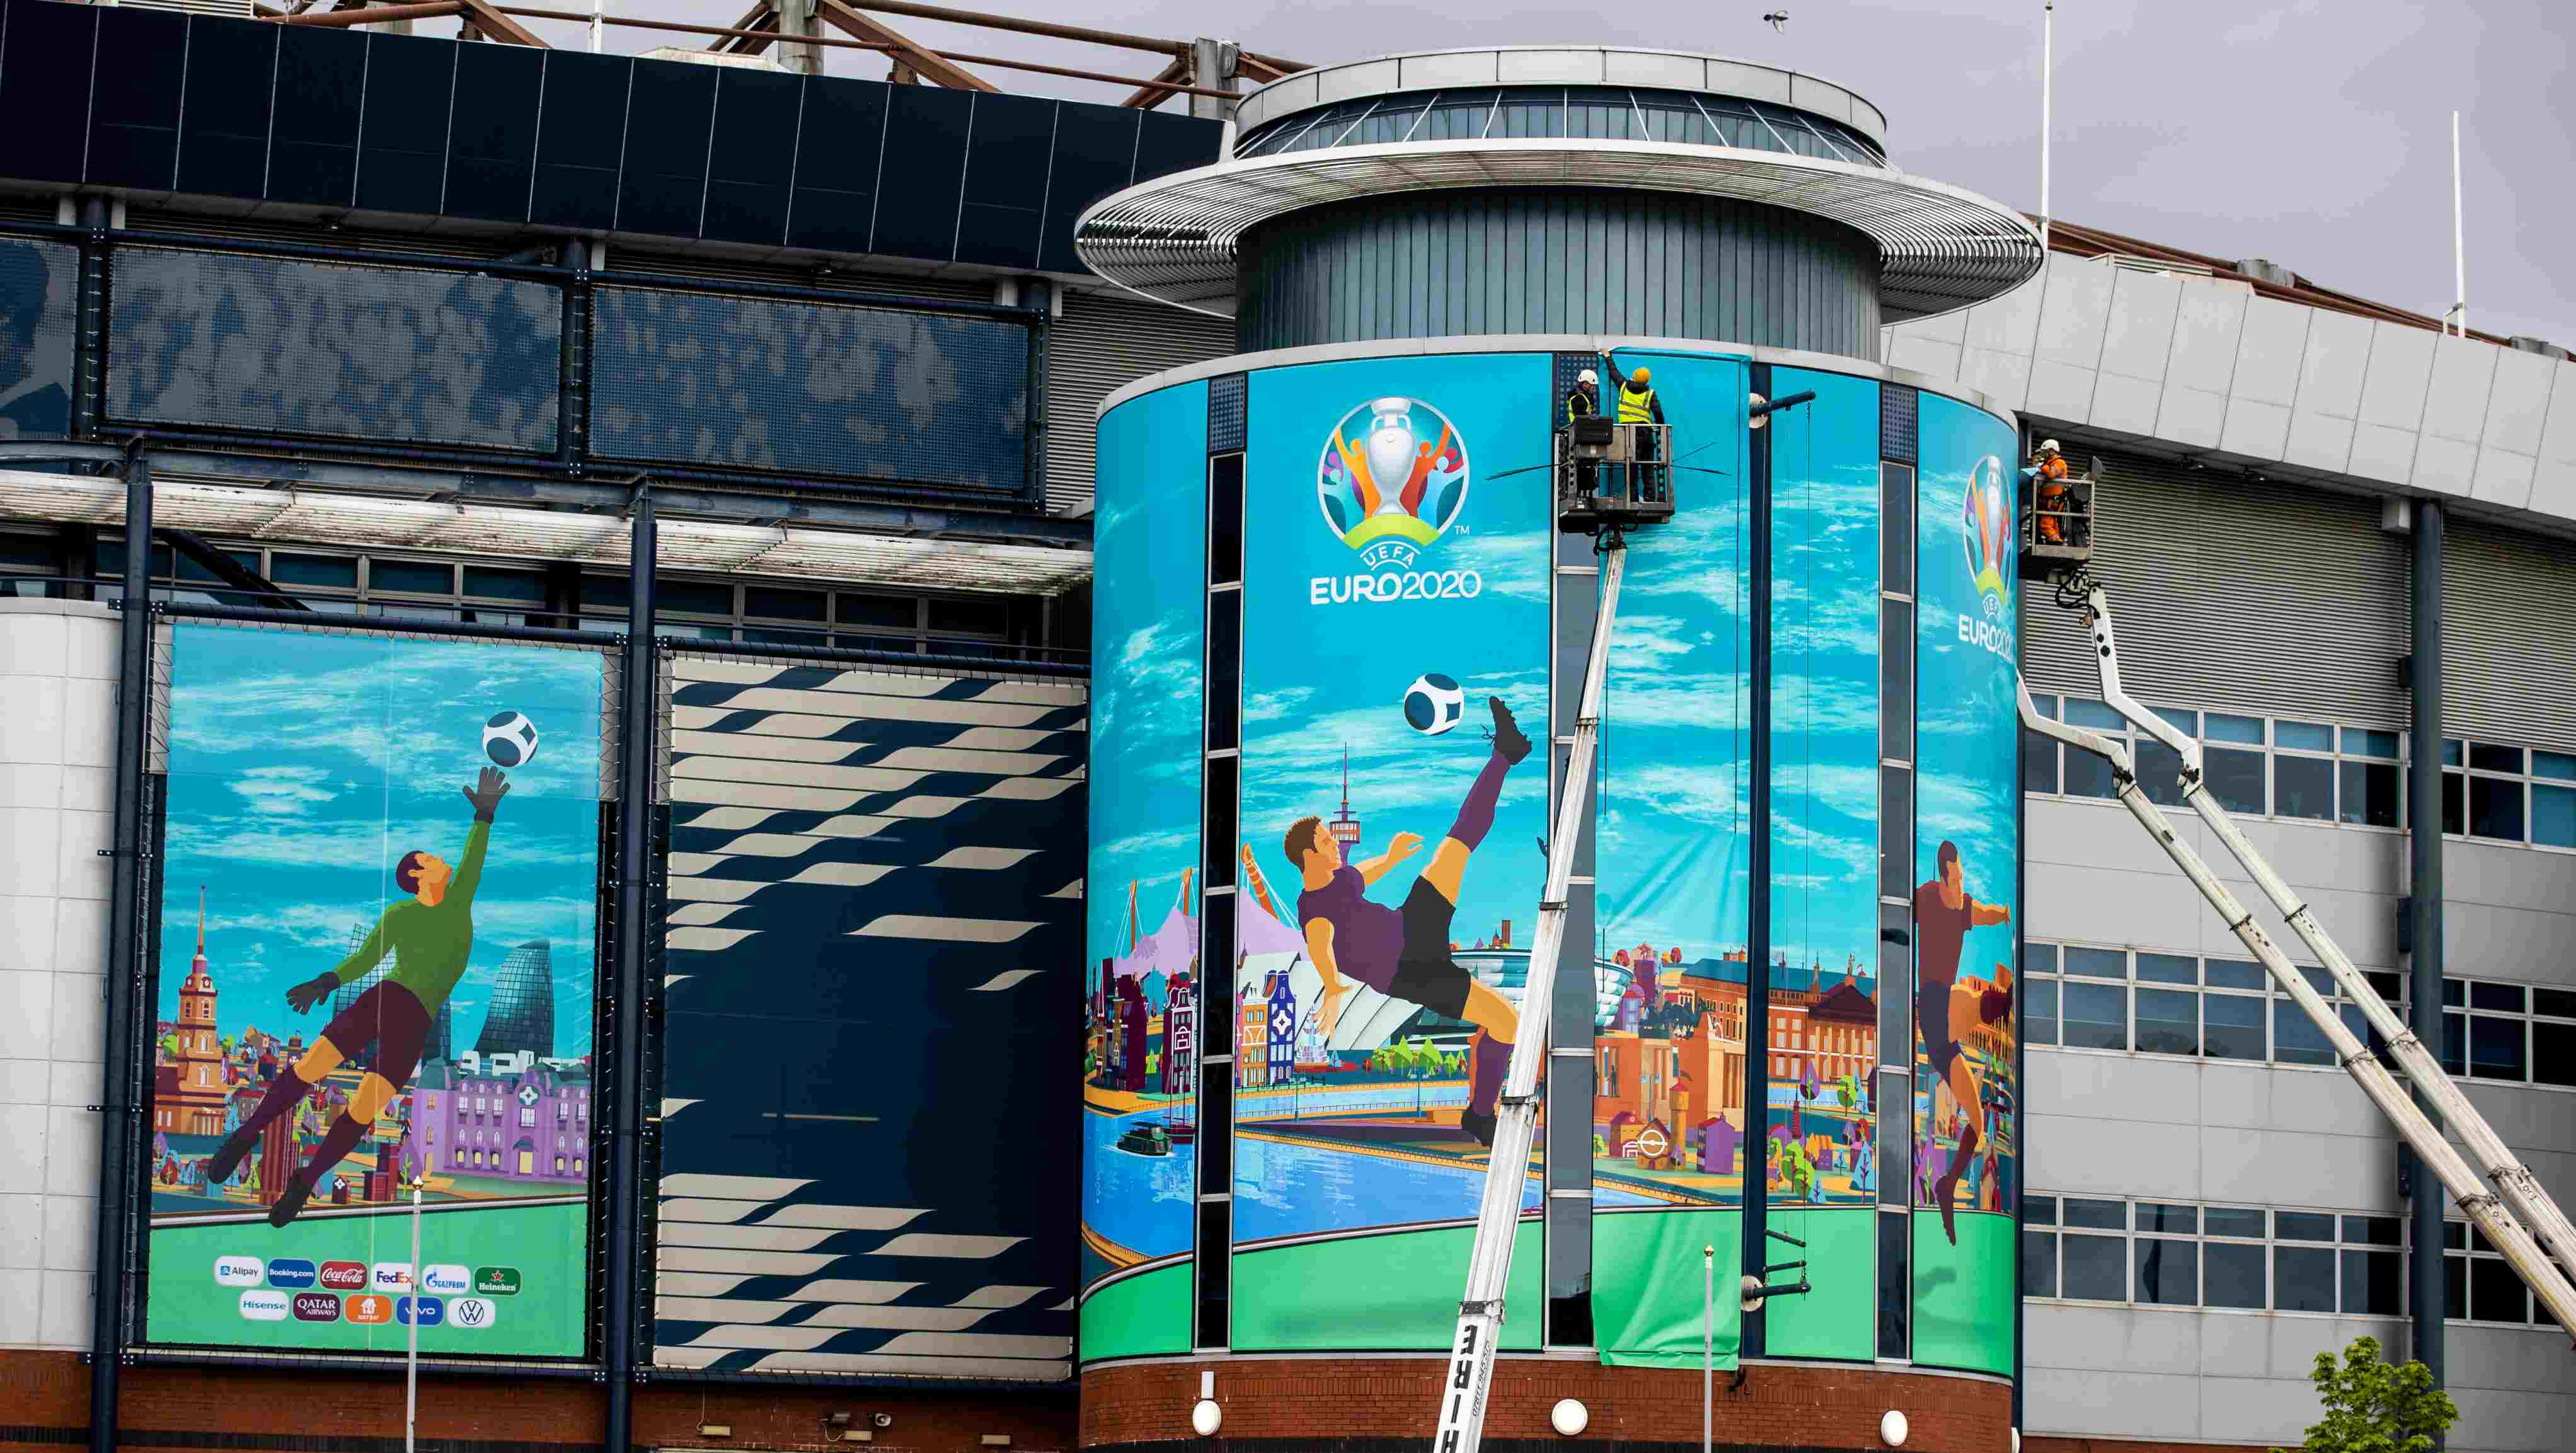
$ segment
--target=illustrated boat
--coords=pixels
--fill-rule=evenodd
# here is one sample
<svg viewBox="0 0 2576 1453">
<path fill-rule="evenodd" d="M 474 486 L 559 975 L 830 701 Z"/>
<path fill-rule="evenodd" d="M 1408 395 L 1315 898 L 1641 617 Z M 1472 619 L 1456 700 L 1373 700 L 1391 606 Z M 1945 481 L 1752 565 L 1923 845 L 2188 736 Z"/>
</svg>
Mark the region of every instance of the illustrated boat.
<svg viewBox="0 0 2576 1453">
<path fill-rule="evenodd" d="M 1193 1144 L 1197 1136 L 1197 1127 L 1194 1121 L 1176 1116 L 1166 1118 L 1161 1127 L 1174 1144 Z"/>
<path fill-rule="evenodd" d="M 1116 1143 L 1116 1148 L 1139 1156 L 1160 1158 L 1170 1154 L 1172 1137 L 1161 1125 L 1132 1125 L 1122 1132 Z"/>
</svg>

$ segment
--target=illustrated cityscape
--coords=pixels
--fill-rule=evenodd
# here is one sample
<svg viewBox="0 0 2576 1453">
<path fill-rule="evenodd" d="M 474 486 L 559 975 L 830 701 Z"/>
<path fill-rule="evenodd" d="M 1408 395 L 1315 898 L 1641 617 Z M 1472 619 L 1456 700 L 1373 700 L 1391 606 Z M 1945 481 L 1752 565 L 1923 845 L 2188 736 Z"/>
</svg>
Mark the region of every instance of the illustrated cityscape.
<svg viewBox="0 0 2576 1453">
<path fill-rule="evenodd" d="M 316 1186 L 316 1203 L 340 1206 L 392 1203 L 404 1178 L 423 1173 L 426 1199 L 499 1200 L 582 1186 L 590 1174 L 591 1059 L 556 1057 L 551 944 L 543 939 L 517 944 L 499 966 L 488 1009 L 472 1048 L 455 1049 L 451 1002 L 441 1006 L 417 1072 L 366 1138 Z M 305 1032 L 275 1033 L 250 1025 L 230 1036 L 218 1030 L 219 987 L 209 960 L 201 903 L 196 951 L 178 995 L 179 1017 L 155 1025 L 150 1182 L 155 1215 L 205 1213 L 273 1205 L 375 1063 L 375 1043 L 356 1048 L 288 1114 L 273 1120 L 230 1181 L 208 1186 L 203 1161 L 256 1110 L 269 1086 L 307 1052 Z M 337 990 L 313 1022 L 326 1024 L 394 968 L 390 960 Z"/>
</svg>

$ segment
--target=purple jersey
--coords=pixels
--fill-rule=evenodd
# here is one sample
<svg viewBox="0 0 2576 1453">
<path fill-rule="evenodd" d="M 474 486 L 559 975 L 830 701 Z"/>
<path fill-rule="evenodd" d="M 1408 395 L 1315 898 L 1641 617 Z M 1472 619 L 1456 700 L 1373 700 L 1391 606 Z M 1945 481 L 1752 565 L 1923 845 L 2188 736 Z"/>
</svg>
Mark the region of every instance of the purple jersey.
<svg viewBox="0 0 2576 1453">
<path fill-rule="evenodd" d="M 1397 910 L 1369 901 L 1365 896 L 1366 884 L 1355 867 L 1339 866 L 1325 886 L 1301 891 L 1297 906 L 1301 923 L 1326 922 L 1334 927 L 1332 949 L 1339 973 L 1384 992 L 1392 982 L 1405 945 L 1402 919 Z"/>
</svg>

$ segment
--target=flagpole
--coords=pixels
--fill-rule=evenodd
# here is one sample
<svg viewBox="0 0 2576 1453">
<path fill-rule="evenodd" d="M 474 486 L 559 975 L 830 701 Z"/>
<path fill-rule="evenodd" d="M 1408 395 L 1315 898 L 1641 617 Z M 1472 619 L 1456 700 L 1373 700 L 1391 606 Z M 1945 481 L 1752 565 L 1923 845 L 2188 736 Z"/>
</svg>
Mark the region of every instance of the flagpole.
<svg viewBox="0 0 2576 1453">
<path fill-rule="evenodd" d="M 2053 46 L 2054 0 L 2045 0 L 2043 42 L 2043 109 L 2040 154 L 2040 228 L 2043 253 L 2049 244 L 2052 215 L 2050 185 L 2050 150 L 2053 121 Z"/>
</svg>

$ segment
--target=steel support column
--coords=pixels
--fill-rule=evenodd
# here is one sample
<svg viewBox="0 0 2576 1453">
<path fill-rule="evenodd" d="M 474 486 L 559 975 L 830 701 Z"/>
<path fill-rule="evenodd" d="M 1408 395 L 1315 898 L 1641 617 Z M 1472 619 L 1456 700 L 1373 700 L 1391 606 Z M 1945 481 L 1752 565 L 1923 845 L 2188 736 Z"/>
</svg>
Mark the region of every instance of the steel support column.
<svg viewBox="0 0 2576 1453">
<path fill-rule="evenodd" d="M 640 1196 L 646 950 L 650 927 L 646 921 L 655 784 L 657 667 L 654 631 L 656 526 L 650 488 L 638 485 L 632 513 L 632 576 L 629 619 L 622 655 L 620 712 L 616 962 L 613 1007 L 615 1098 L 608 1188 L 610 1199 L 604 1360 L 607 1380 L 606 1453 L 627 1453 L 632 1447 L 632 1398 L 637 1384 L 639 1209 Z"/>
<path fill-rule="evenodd" d="M 2443 687 L 2442 612 L 2444 513 L 2437 501 L 2416 501 L 2412 536 L 2411 679 L 2411 769 L 2409 777 L 2411 959 L 2411 1026 L 2424 1044 L 2438 1051 L 2443 1033 Z M 2444 1192 L 2439 1183 L 2408 1154 L 2412 1235 L 2409 1278 L 2414 1358 L 2430 1369 L 2436 1387 L 2444 1384 Z"/>
<path fill-rule="evenodd" d="M 94 436 L 104 394 L 104 335 L 108 279 L 110 203 L 105 196 L 92 195 L 80 198 L 70 429 L 75 439 Z"/>
<path fill-rule="evenodd" d="M 109 939 L 110 961 L 106 992 L 91 1365 L 90 1444 L 93 1453 L 113 1453 L 117 1443 L 119 1384 L 128 1285 L 134 1132 L 141 1109 L 134 1023 L 142 998 L 144 956 L 145 750 L 150 706 L 153 623 L 149 589 L 152 489 L 149 462 L 138 447 L 126 456 L 126 540 L 118 685 Z"/>
<path fill-rule="evenodd" d="M 1743 1142 L 1741 1274 L 1759 1274 L 1768 1263 L 1767 1178 L 1769 1071 L 1768 1032 L 1770 944 L 1772 549 L 1772 427 L 1749 430 L 1748 537 L 1751 543 L 1749 577 L 1748 872 L 1746 960 L 1747 1004 L 1744 1033 L 1746 1105 Z M 1745 1312 L 1740 1325 L 1739 1360 L 1764 1353 L 1764 1313 Z M 1772 386 L 1770 365 L 1756 363 L 1748 368 L 1751 392 L 1769 398 Z"/>
</svg>

